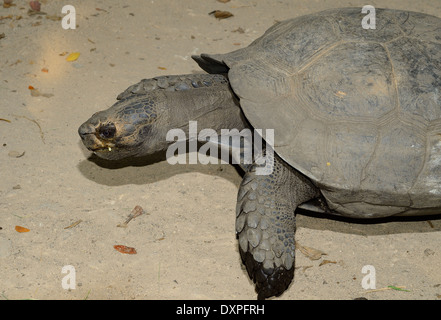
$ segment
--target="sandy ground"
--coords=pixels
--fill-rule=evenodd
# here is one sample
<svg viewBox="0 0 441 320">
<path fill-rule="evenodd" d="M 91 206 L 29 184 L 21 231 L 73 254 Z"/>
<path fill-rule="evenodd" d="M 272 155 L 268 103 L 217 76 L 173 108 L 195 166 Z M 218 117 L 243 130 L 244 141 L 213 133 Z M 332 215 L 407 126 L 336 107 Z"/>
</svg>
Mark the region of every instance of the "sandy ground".
<svg viewBox="0 0 441 320">
<path fill-rule="evenodd" d="M 203 165 L 172 166 L 164 161 L 129 163 L 103 161 L 94 157 L 83 147 L 77 134 L 77 127 L 95 112 L 112 106 L 118 93 L 141 79 L 159 75 L 188 73 L 200 71 L 189 55 L 204 52 L 227 52 L 248 45 L 276 21 L 336 7 L 365 5 L 366 1 L 315 1 L 233 0 L 225 4 L 213 0 L 103 1 L 43 1 L 41 9 L 47 15 L 28 15 L 28 1 L 14 0 L 15 6 L 0 9 L 0 81 L 0 299 L 256 299 L 254 289 L 240 261 L 234 229 L 236 195 L 241 178 L 240 173 L 230 165 Z M 312 261 L 298 250 L 294 283 L 280 299 L 350 299 L 361 297 L 372 299 L 441 299 L 441 218 L 435 217 L 406 221 L 387 221 L 364 223 L 298 214 L 296 239 L 299 244 L 320 250 L 328 254 Z M 437 1 L 369 1 L 374 6 L 420 11 L 441 17 L 441 3 Z M 370 264 L 376 269 L 376 289 L 403 285 L 409 291 L 383 290 L 369 292 L 362 288 L 362 267 Z M 76 30 L 64 30 L 58 18 L 65 3 L 76 7 Z M 117 227 L 138 204 L 148 213 L 131 221 L 126 228 Z M 75 268 L 75 289 L 63 289 L 64 276 L 72 276 L 73 272 L 61 273 L 66 264 Z M 235 16 L 219 21 L 207 14 L 215 9 L 231 11 Z M 113 246 L 120 244 L 136 248 L 137 255 L 120 254 Z M 73 62 L 67 62 L 64 53 L 81 52 L 80 58 Z M 30 85 L 45 95 L 31 96 Z M 27 227 L 30 232 L 18 233 L 15 226 Z"/>
</svg>

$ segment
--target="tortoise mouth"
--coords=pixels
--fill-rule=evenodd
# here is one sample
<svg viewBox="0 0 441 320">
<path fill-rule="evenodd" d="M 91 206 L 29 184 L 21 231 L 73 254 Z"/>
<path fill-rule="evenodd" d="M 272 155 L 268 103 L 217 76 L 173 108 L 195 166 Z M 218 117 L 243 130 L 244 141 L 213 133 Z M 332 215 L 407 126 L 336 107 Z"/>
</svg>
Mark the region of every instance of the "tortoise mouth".
<svg viewBox="0 0 441 320">
<path fill-rule="evenodd" d="M 112 146 L 101 146 L 99 147 L 89 148 L 89 150 L 93 152 L 93 154 L 99 157 L 100 158 L 108 160 L 118 160 L 122 158 L 125 158 L 125 155 L 123 151 L 119 148 Z"/>
<path fill-rule="evenodd" d="M 97 152 L 108 153 L 112 152 L 113 149 L 117 149 L 115 147 L 109 146 L 101 146 L 103 147 L 89 148 L 90 151 Z"/>
<path fill-rule="evenodd" d="M 80 135 L 81 139 L 83 143 L 89 151 L 103 153 L 109 153 L 113 151 L 116 149 L 116 144 L 109 141 L 104 141 L 97 136 L 95 132 L 91 132 L 93 133 L 84 133 Z"/>
</svg>

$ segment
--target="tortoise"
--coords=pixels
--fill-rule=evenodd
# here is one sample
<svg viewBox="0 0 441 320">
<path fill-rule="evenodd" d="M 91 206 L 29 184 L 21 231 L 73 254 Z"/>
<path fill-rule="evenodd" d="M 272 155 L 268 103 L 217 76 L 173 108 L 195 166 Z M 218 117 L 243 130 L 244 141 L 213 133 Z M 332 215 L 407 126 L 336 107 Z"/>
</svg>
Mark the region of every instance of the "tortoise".
<svg viewBox="0 0 441 320">
<path fill-rule="evenodd" d="M 364 29 L 361 23 L 364 16 L 359 7 L 328 10 L 279 22 L 268 29 L 265 34 L 246 47 L 226 54 L 202 54 L 192 58 L 208 73 L 164 76 L 144 80 L 130 87 L 118 96 L 118 101 L 108 109 L 96 113 L 79 128 L 79 134 L 85 146 L 100 157 L 113 160 L 133 156 L 147 156 L 165 151 L 173 142 L 166 138 L 170 129 L 179 128 L 188 133 L 190 121 L 197 121 L 198 128 L 210 128 L 220 133 L 222 129 L 274 129 L 274 140 L 250 163 L 240 162 L 245 172 L 237 195 L 236 226 L 240 255 L 260 299 L 281 295 L 289 287 L 294 275 L 295 247 L 295 211 L 298 207 L 353 218 L 371 218 L 439 214 L 441 208 L 441 18 L 421 13 L 377 8 L 375 29 Z M 261 167 L 270 166 L 269 174 L 257 174 Z"/>
</svg>

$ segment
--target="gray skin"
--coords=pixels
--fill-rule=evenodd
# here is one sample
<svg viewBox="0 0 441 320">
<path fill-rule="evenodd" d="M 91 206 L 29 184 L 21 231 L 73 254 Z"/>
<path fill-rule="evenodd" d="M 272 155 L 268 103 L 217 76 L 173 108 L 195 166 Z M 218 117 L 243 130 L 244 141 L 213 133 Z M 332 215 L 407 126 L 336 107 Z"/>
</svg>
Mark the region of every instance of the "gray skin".
<svg viewBox="0 0 441 320">
<path fill-rule="evenodd" d="M 226 77 L 218 74 L 191 74 L 189 75 L 166 76 L 143 80 L 139 83 L 130 87 L 118 96 L 119 101 L 107 110 L 95 113 L 90 119 L 81 125 L 78 131 L 85 146 L 101 158 L 115 160 L 133 156 L 145 156 L 166 150 L 171 143 L 166 141 L 166 135 L 169 130 L 179 128 L 188 134 L 188 121 L 198 121 L 198 128 L 212 128 L 220 134 L 221 129 L 241 129 L 249 127 L 243 116 L 237 99 L 233 93 Z M 295 231 L 295 209 L 304 202 L 319 197 L 320 191 L 307 179 L 275 155 L 268 162 L 273 168 L 271 175 L 256 175 L 257 164 L 248 165 L 241 162 L 241 167 L 246 171 L 238 193 L 236 212 L 236 232 L 239 239 L 239 250 L 250 277 L 255 283 L 259 299 L 281 295 L 293 280 L 295 251 L 294 237 Z"/>
<path fill-rule="evenodd" d="M 267 152 L 265 165 L 273 168 L 270 175 L 257 175 L 259 157 L 251 165 L 240 163 L 245 172 L 238 194 L 236 212 L 236 228 L 241 256 L 260 299 L 281 295 L 292 281 L 294 272 L 295 232 L 295 210 L 300 207 L 349 217 L 372 218 L 396 215 L 416 215 L 437 214 L 441 212 L 441 84 L 441 19 L 420 13 L 381 9 L 376 9 L 376 30 L 366 30 L 361 27 L 361 7 L 330 10 L 281 22 L 273 26 L 261 37 L 245 48 L 225 54 L 192 57 L 208 74 L 169 76 L 143 80 L 130 87 L 118 96 L 119 101 L 109 109 L 95 114 L 79 128 L 79 133 L 86 147 L 102 158 L 113 160 L 133 156 L 143 156 L 166 150 L 170 143 L 165 140 L 169 129 L 180 128 L 187 132 L 189 121 L 198 121 L 198 128 L 225 129 L 244 128 L 275 129 L 274 154 Z"/>
</svg>

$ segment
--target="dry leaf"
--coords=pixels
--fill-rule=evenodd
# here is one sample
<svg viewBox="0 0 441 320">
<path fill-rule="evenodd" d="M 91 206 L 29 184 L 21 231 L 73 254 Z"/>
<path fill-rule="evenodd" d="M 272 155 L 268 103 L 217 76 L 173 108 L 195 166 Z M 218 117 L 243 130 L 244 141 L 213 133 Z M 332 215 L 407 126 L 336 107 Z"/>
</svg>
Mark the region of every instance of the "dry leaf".
<svg viewBox="0 0 441 320">
<path fill-rule="evenodd" d="M 211 12 L 210 11 L 209 15 L 214 15 L 215 18 L 220 19 L 225 19 L 233 16 L 233 14 L 232 13 L 228 11 L 215 10 Z"/>
<path fill-rule="evenodd" d="M 6 16 L 0 16 L 0 20 L 7 19 L 13 19 L 13 15 L 10 15 Z"/>
<path fill-rule="evenodd" d="M 29 231 L 31 230 L 24 227 L 19 226 L 15 226 L 15 230 L 20 233 L 30 232 Z"/>
<path fill-rule="evenodd" d="M 302 271 L 304 272 L 308 269 L 314 267 L 311 265 L 309 266 L 303 266 Z"/>
<path fill-rule="evenodd" d="M 142 207 L 138 205 L 131 211 L 131 213 L 125 221 L 124 223 L 116 225 L 118 226 L 116 227 L 121 227 L 126 228 L 128 223 L 133 219 L 145 213 Z"/>
<path fill-rule="evenodd" d="M 47 73 L 48 73 L 49 70 L 46 68 L 42 68 L 41 71 Z"/>
<path fill-rule="evenodd" d="M 26 151 L 20 152 L 13 150 L 9 152 L 8 155 L 9 156 L 15 158 L 19 158 L 23 156 L 24 156 L 25 152 Z"/>
<path fill-rule="evenodd" d="M 47 15 L 47 13 L 46 12 L 31 10 L 33 9 L 29 9 L 27 12 L 27 15 L 30 16 L 40 16 Z"/>
<path fill-rule="evenodd" d="M 231 0 L 217 0 L 218 2 L 225 3 L 229 2 Z"/>
<path fill-rule="evenodd" d="M 71 61 L 75 61 L 79 58 L 80 54 L 79 52 L 75 52 L 70 54 L 66 57 L 66 61 L 73 62 Z"/>
<path fill-rule="evenodd" d="M 158 69 L 162 70 L 166 70 L 166 68 L 164 67 L 158 67 Z"/>
<path fill-rule="evenodd" d="M 42 96 L 48 98 L 49 98 L 55 95 L 48 93 L 42 93 L 37 89 L 30 85 L 28 88 L 30 91 L 32 97 L 37 97 Z"/>
<path fill-rule="evenodd" d="M 135 249 L 136 248 L 129 247 L 122 245 L 114 245 L 114 249 L 120 252 L 120 253 L 127 254 L 135 254 L 137 253 Z"/>
<path fill-rule="evenodd" d="M 337 91 L 334 95 L 340 98 L 344 98 L 347 94 L 345 92 L 341 91 Z"/>
<path fill-rule="evenodd" d="M 336 264 L 336 261 L 324 260 L 318 265 L 321 266 L 329 263 Z"/>
<path fill-rule="evenodd" d="M 306 256 L 312 260 L 316 260 L 320 259 L 322 255 L 326 255 L 327 254 L 317 249 L 311 248 L 312 247 L 303 246 L 296 242 L 296 245 L 299 250 Z"/>
<path fill-rule="evenodd" d="M 18 60 L 8 66 L 13 66 L 18 64 L 22 62 L 19 58 Z"/>
<path fill-rule="evenodd" d="M 30 4 L 31 9 L 38 12 L 39 10 L 40 12 L 41 6 L 41 5 L 39 1 L 30 1 L 29 6 Z"/>
<path fill-rule="evenodd" d="M 236 32 L 240 34 L 246 33 L 244 32 L 246 31 L 242 28 L 240 27 L 236 29 L 231 31 L 232 32 Z"/>
<path fill-rule="evenodd" d="M 54 21 L 61 21 L 62 19 L 62 17 L 61 16 L 53 15 L 46 15 L 46 19 L 48 19 Z"/>
<path fill-rule="evenodd" d="M 13 1 L 11 0 L 4 0 L 3 7 L 4 8 L 8 8 L 12 6 L 17 6 L 11 2 Z"/>
</svg>

